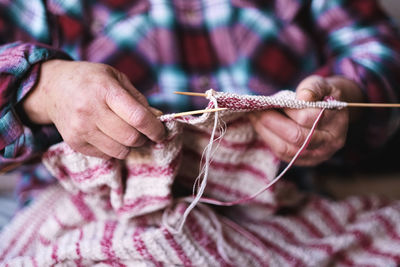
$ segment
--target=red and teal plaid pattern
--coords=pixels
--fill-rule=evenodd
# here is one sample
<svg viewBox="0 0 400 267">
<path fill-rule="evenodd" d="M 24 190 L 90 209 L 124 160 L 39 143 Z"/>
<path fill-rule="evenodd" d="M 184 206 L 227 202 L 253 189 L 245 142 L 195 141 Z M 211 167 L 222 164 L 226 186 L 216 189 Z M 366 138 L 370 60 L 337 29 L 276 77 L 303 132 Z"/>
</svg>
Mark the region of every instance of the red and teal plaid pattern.
<svg viewBox="0 0 400 267">
<path fill-rule="evenodd" d="M 56 130 L 52 127 L 27 127 L 22 124 L 16 112 L 19 102 L 36 82 L 40 63 L 51 58 L 69 58 L 110 64 L 126 74 L 135 86 L 148 97 L 150 104 L 166 112 L 203 108 L 206 100 L 173 95 L 172 91 L 204 91 L 210 88 L 226 92 L 269 95 L 283 89 L 294 89 L 303 78 L 314 73 L 326 76 L 333 75 L 343 75 L 357 82 L 370 102 L 397 102 L 399 96 L 400 44 L 397 31 L 374 0 L 281 0 L 277 1 L 235 0 L 104 0 L 94 1 L 72 0 L 0 0 L 0 92 L 0 142 L 1 148 L 0 165 L 25 160 L 34 154 L 41 152 L 51 144 L 60 140 Z M 382 144 L 397 126 L 398 110 L 370 110 L 360 125 L 357 139 L 362 146 Z"/>
</svg>

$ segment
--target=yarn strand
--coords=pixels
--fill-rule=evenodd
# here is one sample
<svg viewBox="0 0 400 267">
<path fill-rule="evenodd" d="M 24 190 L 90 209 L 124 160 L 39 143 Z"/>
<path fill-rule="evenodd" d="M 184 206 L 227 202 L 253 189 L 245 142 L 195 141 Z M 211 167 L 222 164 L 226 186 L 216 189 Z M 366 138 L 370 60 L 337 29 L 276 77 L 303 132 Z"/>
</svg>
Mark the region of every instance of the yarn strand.
<svg viewBox="0 0 400 267">
<path fill-rule="evenodd" d="M 219 111 L 214 112 L 214 113 L 214 121 L 209 143 L 207 145 L 204 151 L 205 153 L 205 160 L 202 171 L 201 171 L 196 179 L 197 182 L 201 177 L 203 177 L 201 181 L 200 186 L 194 198 L 190 198 L 191 202 L 184 212 L 181 218 L 177 228 L 175 229 L 169 226 L 164 219 L 164 224 L 168 230 L 175 234 L 181 233 L 186 220 L 189 214 L 199 202 L 204 192 L 205 188 L 207 184 L 210 162 L 211 164 L 211 158 L 213 150 L 212 150 L 214 142 L 215 134 L 217 130 L 218 126 Z M 218 104 L 217 100 L 214 96 L 215 90 L 207 90 L 207 97 L 213 104 L 215 109 L 218 109 Z M 220 134 L 219 138 L 223 137 Z"/>
<path fill-rule="evenodd" d="M 326 108 L 323 108 L 318 115 L 304 142 L 292 159 L 281 173 L 277 176 L 269 183 L 264 187 L 257 192 L 252 195 L 235 201 L 227 202 L 219 201 L 214 199 L 208 198 L 202 198 L 199 202 L 210 204 L 221 206 L 231 206 L 244 203 L 249 201 L 255 198 L 262 193 L 267 190 L 282 178 L 286 173 L 293 165 L 300 155 L 307 147 L 320 120 Z"/>
</svg>

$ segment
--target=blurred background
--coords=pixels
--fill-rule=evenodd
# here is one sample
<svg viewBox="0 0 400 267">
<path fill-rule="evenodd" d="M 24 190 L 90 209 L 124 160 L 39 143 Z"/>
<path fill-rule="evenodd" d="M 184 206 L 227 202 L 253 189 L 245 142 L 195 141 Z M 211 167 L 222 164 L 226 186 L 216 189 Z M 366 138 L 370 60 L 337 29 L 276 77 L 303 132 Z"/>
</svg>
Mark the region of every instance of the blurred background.
<svg viewBox="0 0 400 267">
<path fill-rule="evenodd" d="M 331 168 L 324 166 L 320 167 L 310 178 L 312 186 L 316 186 L 319 191 L 338 198 L 342 198 L 353 195 L 377 194 L 386 196 L 392 198 L 400 199 L 400 163 L 399 159 L 400 141 L 400 130 L 384 148 L 354 168 L 353 169 Z M 400 27 L 400 0 L 378 0 L 386 11 Z"/>
<path fill-rule="evenodd" d="M 398 0 L 380 0 L 380 1 L 382 5 L 392 17 L 394 17 L 399 23 L 400 21 L 400 1 Z"/>
</svg>

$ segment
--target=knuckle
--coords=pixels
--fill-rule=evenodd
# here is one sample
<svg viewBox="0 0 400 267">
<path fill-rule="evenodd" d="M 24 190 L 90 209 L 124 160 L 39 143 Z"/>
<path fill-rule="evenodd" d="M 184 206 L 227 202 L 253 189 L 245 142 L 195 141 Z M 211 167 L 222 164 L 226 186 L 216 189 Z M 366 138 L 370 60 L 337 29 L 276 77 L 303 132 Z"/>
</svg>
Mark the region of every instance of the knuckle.
<svg viewBox="0 0 400 267">
<path fill-rule="evenodd" d="M 117 70 L 113 67 L 107 64 L 98 64 L 98 65 L 102 71 L 103 72 L 108 75 L 114 76 L 118 75 L 119 71 Z"/>
<path fill-rule="evenodd" d="M 286 158 L 291 156 L 290 153 L 289 145 L 285 143 L 283 143 L 277 147 L 277 151 L 276 152 L 278 157 L 282 159 L 282 158 Z"/>
<path fill-rule="evenodd" d="M 135 146 L 138 142 L 141 136 L 141 134 L 140 133 L 136 131 L 131 131 L 133 132 L 129 133 L 128 137 L 124 139 L 124 140 L 123 144 L 127 146 L 131 146 L 131 147 Z"/>
<path fill-rule="evenodd" d="M 80 142 L 71 136 L 68 136 L 68 135 L 63 138 L 65 143 L 67 143 L 73 150 L 78 151 L 79 151 L 79 150 L 82 146 L 81 142 Z"/>
<path fill-rule="evenodd" d="M 95 135 L 96 137 L 96 133 L 97 131 L 92 129 L 90 130 L 89 130 L 81 134 L 82 137 L 87 141 L 88 141 L 92 140 Z"/>
<path fill-rule="evenodd" d="M 300 126 L 297 126 L 295 130 L 290 132 L 289 138 L 289 142 L 297 146 L 301 146 L 304 140 L 304 137 L 302 132 L 300 128 Z"/>
<path fill-rule="evenodd" d="M 125 81 L 129 82 L 130 81 L 128 77 L 125 73 L 119 71 L 115 71 L 117 72 L 117 76 L 119 80 Z"/>
<path fill-rule="evenodd" d="M 136 106 L 131 112 L 129 116 L 129 120 L 133 126 L 134 126 L 137 128 L 141 128 L 145 127 L 148 123 L 148 122 L 146 119 L 146 112 L 143 108 L 137 107 Z"/>
<path fill-rule="evenodd" d="M 309 125 L 310 123 L 310 117 L 309 113 L 305 110 L 303 112 L 299 112 L 297 120 L 297 123 L 301 125 Z"/>
<path fill-rule="evenodd" d="M 87 97 L 84 97 L 78 101 L 75 101 L 72 109 L 78 119 L 90 115 L 92 112 L 92 100 Z"/>
<path fill-rule="evenodd" d="M 336 151 L 344 147 L 346 139 L 345 141 L 345 138 L 337 138 L 339 139 L 335 139 L 335 141 L 333 143 L 333 150 Z"/>
<path fill-rule="evenodd" d="M 121 98 L 122 96 L 122 92 L 113 88 L 108 88 L 110 89 L 105 92 L 105 99 L 107 103 L 111 103 L 116 101 L 116 100 Z"/>
<path fill-rule="evenodd" d="M 120 159 L 125 159 L 128 155 L 130 151 L 131 150 L 126 147 L 123 146 L 117 150 L 114 156 L 115 158 Z"/>
<path fill-rule="evenodd" d="M 69 132 L 72 132 L 71 135 L 78 136 L 82 135 L 86 135 L 85 132 L 87 132 L 88 126 L 88 125 L 87 121 L 81 118 L 76 118 L 78 119 L 73 120 L 70 125 L 70 129 Z"/>
</svg>

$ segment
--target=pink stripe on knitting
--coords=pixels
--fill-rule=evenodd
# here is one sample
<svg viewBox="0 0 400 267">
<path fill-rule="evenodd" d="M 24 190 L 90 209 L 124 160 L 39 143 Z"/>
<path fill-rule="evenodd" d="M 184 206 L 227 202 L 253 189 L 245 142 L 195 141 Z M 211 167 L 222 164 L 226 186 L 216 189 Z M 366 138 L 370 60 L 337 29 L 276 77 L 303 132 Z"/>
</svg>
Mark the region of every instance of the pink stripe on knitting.
<svg viewBox="0 0 400 267">
<path fill-rule="evenodd" d="M 59 262 L 57 253 L 58 251 L 58 245 L 56 244 L 54 244 L 52 248 L 52 252 L 51 257 L 53 260 L 53 264 L 55 264 Z"/>
<path fill-rule="evenodd" d="M 143 258 L 143 259 L 148 260 L 150 260 L 154 265 L 158 267 L 162 267 L 162 265 L 160 262 L 156 261 L 154 257 L 149 252 L 144 242 L 141 237 L 141 235 L 144 231 L 145 228 L 140 226 L 138 226 L 135 230 L 132 237 L 133 243 L 135 248 Z"/>
<path fill-rule="evenodd" d="M 235 150 L 239 150 L 260 149 L 269 149 L 269 147 L 263 142 L 257 139 L 253 139 L 248 141 L 242 141 L 240 142 L 228 140 L 227 138 L 222 138 L 217 141 L 221 146 Z M 186 130 L 192 132 L 191 134 L 196 137 L 199 138 L 209 141 L 211 135 L 209 133 L 202 131 L 192 128 L 194 129 Z"/>
<path fill-rule="evenodd" d="M 343 203 L 344 205 L 348 211 L 348 215 L 347 222 L 353 222 L 355 219 L 357 214 L 356 211 L 355 207 L 353 207 L 350 201 L 347 201 Z"/>
<path fill-rule="evenodd" d="M 99 177 L 100 176 L 108 174 L 116 167 L 116 163 L 112 161 L 107 161 L 100 164 L 90 168 L 85 169 L 85 170 L 77 172 L 73 172 L 66 168 L 64 168 L 64 174 L 65 174 L 70 178 L 77 182 L 80 182 L 94 179 L 98 179 Z"/>
<path fill-rule="evenodd" d="M 4 259 L 5 257 L 9 252 L 15 245 L 20 237 L 24 236 L 27 233 L 25 232 L 29 229 L 25 226 L 27 225 L 22 224 L 20 228 L 16 231 L 15 231 L 16 233 L 11 241 L 7 244 L 8 246 L 4 249 L 2 254 L 0 256 L 0 261 Z M 28 218 L 27 217 L 26 222 L 31 222 L 32 224 L 35 220 L 35 218 L 36 214 L 32 212 Z M 19 252 L 18 255 L 20 255 Z"/>
<path fill-rule="evenodd" d="M 244 150 L 257 149 L 261 149 L 269 151 L 269 147 L 263 142 L 257 139 L 249 140 L 251 141 L 241 142 L 235 142 L 225 139 L 227 138 L 223 138 L 217 141 L 218 142 L 220 146 L 235 150 Z M 199 136 L 199 137 L 209 141 L 210 137 L 210 134 L 195 128 L 188 128 L 187 132 L 188 131 L 192 132 L 192 134 L 195 134 Z"/>
<path fill-rule="evenodd" d="M 114 250 L 113 252 L 113 242 L 112 242 L 115 230 L 118 223 L 117 221 L 106 221 L 104 228 L 103 237 L 101 241 L 100 242 L 102 252 L 107 256 L 107 258 L 104 262 L 113 266 L 124 267 L 125 265 L 118 261 L 120 260 L 116 257 Z"/>
<path fill-rule="evenodd" d="M 45 246 L 49 246 L 51 243 L 51 241 L 45 237 L 40 234 L 39 233 L 38 238 L 39 242 L 43 245 Z"/>
<path fill-rule="evenodd" d="M 304 228 L 308 230 L 309 234 L 310 234 L 315 238 L 323 238 L 324 236 L 324 235 L 313 223 L 308 220 L 308 218 L 301 216 L 297 216 L 290 218 L 300 224 L 304 227 Z"/>
<path fill-rule="evenodd" d="M 293 232 L 294 232 L 299 229 L 291 229 L 285 226 L 280 225 L 279 222 L 266 221 L 262 221 L 261 225 L 266 226 L 273 229 L 275 231 L 282 235 L 286 241 L 287 242 L 298 246 L 315 249 L 321 250 L 328 254 L 328 255 L 332 254 L 333 250 L 332 246 L 326 244 L 310 243 L 305 242 L 298 240 L 298 239 Z"/>
<path fill-rule="evenodd" d="M 383 226 L 385 230 L 391 239 L 397 242 L 400 242 L 400 236 L 398 232 L 396 230 L 396 226 L 392 225 L 394 224 L 382 214 L 379 214 L 373 217 L 379 221 L 381 226 Z M 400 252 L 399 250 L 399 254 L 400 256 Z"/>
<path fill-rule="evenodd" d="M 384 252 L 382 251 L 377 248 L 370 248 L 366 251 L 371 254 L 374 255 L 379 256 L 383 258 L 389 258 L 393 260 L 394 261 L 393 263 L 399 264 L 400 262 L 400 256 L 398 254 L 396 255 L 389 252 Z"/>
<path fill-rule="evenodd" d="M 249 241 L 253 243 L 253 246 L 255 246 L 259 248 L 263 247 L 266 254 L 268 253 L 266 248 L 262 242 L 262 241 L 257 239 L 257 238 L 242 227 L 233 222 L 232 221 L 222 217 L 221 221 L 226 225 L 227 225 L 236 232 L 244 237 Z M 243 253 L 250 254 L 255 259 L 259 262 L 260 266 L 268 266 L 268 264 L 262 259 L 253 251 L 249 249 L 247 249 L 247 244 L 239 243 L 238 243 L 233 239 L 231 235 L 225 235 L 224 237 L 227 243 L 231 246 L 235 248 Z"/>
<path fill-rule="evenodd" d="M 336 261 L 331 261 L 332 265 L 333 265 L 338 262 L 341 263 L 342 263 L 346 266 L 353 267 L 377 267 L 374 265 L 366 265 L 362 264 L 362 265 L 357 264 L 351 259 L 348 256 L 344 255 L 344 252 L 341 252 L 337 254 Z"/>
<path fill-rule="evenodd" d="M 85 202 L 84 197 L 84 193 L 81 192 L 75 195 L 70 195 L 70 199 L 71 201 L 77 209 L 79 213 L 86 222 L 89 222 L 95 220 L 95 216 L 91 209 Z"/>
<path fill-rule="evenodd" d="M 34 267 L 38 267 L 38 265 L 36 259 L 33 257 L 31 257 L 31 260 Z"/>
<path fill-rule="evenodd" d="M 127 199 L 124 204 L 119 210 L 118 208 L 118 213 L 128 212 L 127 211 L 131 212 L 135 210 L 139 210 L 144 208 L 146 206 L 159 206 L 163 204 L 165 204 L 170 201 L 171 197 L 171 196 L 168 192 L 168 195 L 164 196 L 145 195 L 134 199 Z"/>
<path fill-rule="evenodd" d="M 385 258 L 390 258 L 396 262 L 400 262 L 400 257 L 399 255 L 395 255 L 388 252 L 383 252 L 379 250 L 379 249 L 375 247 L 371 247 L 372 240 L 370 236 L 368 236 L 368 234 L 358 230 L 354 230 L 354 231 L 349 232 L 349 234 L 352 234 L 357 240 L 360 245 L 364 250 L 364 251 L 370 253 L 368 254 L 374 255 Z"/>
<path fill-rule="evenodd" d="M 54 147 L 51 147 L 49 150 L 44 153 L 43 157 L 44 159 L 51 158 L 57 158 L 66 156 L 77 153 L 77 152 L 73 150 L 65 143 L 61 143 L 61 144 Z"/>
<path fill-rule="evenodd" d="M 37 236 L 37 231 L 33 231 L 24 245 L 17 254 L 18 255 L 24 255 L 29 246 L 32 245 L 32 244 L 34 240 Z M 35 229 L 39 229 L 40 225 L 45 221 L 45 218 L 39 221 L 39 222 L 35 224 Z M 19 235 L 16 237 L 20 237 Z M 28 219 L 27 222 L 29 222 Z"/>
<path fill-rule="evenodd" d="M 323 199 L 318 199 L 315 201 L 313 201 L 313 208 L 314 208 L 323 216 L 319 217 L 326 222 L 325 225 L 331 229 L 335 234 L 338 234 L 343 233 L 344 229 L 343 227 L 334 216 L 334 214 L 325 203 Z"/>
<path fill-rule="evenodd" d="M 184 266 L 188 267 L 193 265 L 191 261 L 186 254 L 182 248 L 175 240 L 173 236 L 167 229 L 163 229 L 162 231 L 166 240 L 174 250 L 176 254 L 181 261 Z"/>
<path fill-rule="evenodd" d="M 82 241 L 84 233 L 83 234 L 83 229 L 81 228 L 79 228 L 79 237 L 77 242 L 75 243 L 76 247 L 75 252 L 76 250 L 76 254 L 78 257 L 79 258 L 74 261 L 75 263 L 78 267 L 82 266 L 82 257 L 80 247 L 80 242 Z"/>
<path fill-rule="evenodd" d="M 218 184 L 216 180 L 215 182 L 208 179 L 207 183 L 207 187 L 205 193 L 206 196 L 214 197 L 218 199 L 222 199 L 228 197 L 232 199 L 236 197 L 239 198 L 247 198 L 251 197 L 251 195 L 240 191 L 232 187 L 226 186 L 222 184 Z M 270 209 L 275 210 L 277 205 L 273 203 L 268 203 L 265 201 L 257 199 L 259 198 L 255 198 L 251 200 L 251 204 L 258 205 L 263 205 L 266 209 Z M 193 177 L 182 175 L 178 175 L 178 179 L 180 183 L 190 189 L 193 185 Z M 214 195 L 218 194 L 218 196 Z"/>
<path fill-rule="evenodd" d="M 238 163 L 234 164 L 230 163 L 219 162 L 214 159 L 210 162 L 210 166 L 214 169 L 219 170 L 223 170 L 227 172 L 235 173 L 239 171 L 248 172 L 250 173 L 257 178 L 266 182 L 270 181 L 269 180 L 265 173 L 259 169 L 255 168 L 249 164 L 243 163 Z M 195 151 L 188 148 L 183 148 L 185 157 L 189 157 L 193 159 L 195 161 L 200 161 L 201 157 L 201 152 Z"/>
<path fill-rule="evenodd" d="M 267 247 L 275 252 L 283 258 L 286 262 L 292 266 L 300 267 L 301 266 L 306 266 L 306 265 L 301 259 L 296 256 L 292 254 L 284 248 L 282 248 L 278 245 L 274 244 L 274 240 L 267 240 L 267 237 L 263 236 L 260 236 L 260 238 L 266 246 Z"/>
<path fill-rule="evenodd" d="M 197 241 L 198 245 L 204 248 L 209 254 L 210 255 L 216 259 L 221 266 L 232 266 L 228 263 L 227 263 L 219 253 L 217 246 L 216 241 L 206 234 L 206 233 L 202 228 L 200 224 L 198 224 L 197 219 L 194 218 L 194 215 L 189 215 L 187 219 L 186 225 L 190 232 L 191 232 L 191 236 Z M 219 234 L 223 235 L 223 232 Z"/>
<path fill-rule="evenodd" d="M 179 153 L 168 165 L 160 166 L 156 166 L 153 164 L 141 164 L 129 165 L 127 166 L 128 174 L 128 179 L 137 178 L 134 176 L 141 176 L 145 175 L 147 177 L 163 178 L 166 176 L 171 176 L 174 172 L 176 168 L 176 166 L 180 163 L 180 159 L 181 153 Z M 143 178 L 141 177 L 136 177 L 139 178 Z"/>
<path fill-rule="evenodd" d="M 75 226 L 70 226 L 66 225 L 62 222 L 61 221 L 56 215 L 57 214 L 53 214 L 53 218 L 57 223 L 62 230 L 70 230 L 75 228 Z"/>
<path fill-rule="evenodd" d="M 212 198 L 221 199 L 226 199 L 227 196 L 229 199 L 233 199 L 236 197 L 242 199 L 248 199 L 253 195 L 238 191 L 232 187 L 226 186 L 210 180 L 207 180 L 207 187 L 205 191 L 205 197 L 202 198 L 204 199 L 208 197 Z M 256 205 L 261 205 L 267 209 L 276 210 L 277 206 L 275 203 L 269 203 L 264 200 L 257 198 L 253 198 L 255 199 L 251 199 L 251 204 Z M 192 191 L 191 187 L 193 186 L 193 177 L 182 175 L 180 175 L 177 177 L 181 185 Z M 227 201 L 229 200 L 224 200 Z"/>
<path fill-rule="evenodd" d="M 26 225 L 22 224 L 20 228 L 16 231 L 15 230 L 16 233 L 14 237 L 9 243 L 8 245 L 0 256 L 0 260 L 4 259 L 5 256 L 9 253 L 10 249 L 14 247 L 15 243 L 17 242 L 20 237 L 24 236 L 27 229 Z M 17 255 L 21 255 L 25 252 L 26 248 L 30 245 L 34 237 L 36 236 L 37 232 L 34 231 L 28 239 L 28 240 Z M 26 218 L 26 222 L 28 222 L 33 223 L 37 214 L 33 212 L 32 211 L 28 218 Z M 43 203 L 42 204 L 43 209 L 46 208 L 48 203 L 54 201 L 55 194 L 53 192 L 53 196 L 49 197 L 49 200 Z M 45 220 L 43 219 L 34 225 L 37 227 Z"/>
</svg>

